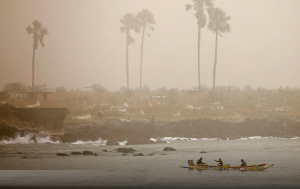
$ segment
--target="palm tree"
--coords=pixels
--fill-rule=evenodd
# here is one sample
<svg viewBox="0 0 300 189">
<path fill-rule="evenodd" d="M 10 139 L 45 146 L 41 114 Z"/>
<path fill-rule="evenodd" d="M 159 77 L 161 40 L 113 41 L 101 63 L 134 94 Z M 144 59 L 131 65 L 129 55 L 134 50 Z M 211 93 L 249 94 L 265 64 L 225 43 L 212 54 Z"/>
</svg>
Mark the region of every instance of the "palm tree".
<svg viewBox="0 0 300 189">
<path fill-rule="evenodd" d="M 217 60 L 217 52 L 218 40 L 218 36 L 222 36 L 220 33 L 230 32 L 230 25 L 227 23 L 230 19 L 230 17 L 225 15 L 227 14 L 219 8 L 211 8 L 213 9 L 209 9 L 209 19 L 208 28 L 213 32 L 216 34 L 215 49 L 215 57 L 213 71 L 213 93 L 215 90 L 216 70 Z"/>
<path fill-rule="evenodd" d="M 44 47 L 44 43 L 43 42 L 44 36 L 48 34 L 48 32 L 46 28 L 42 27 L 42 23 L 36 20 L 32 23 L 33 25 L 33 27 L 32 27 L 29 25 L 26 29 L 27 33 L 29 34 L 33 34 L 33 41 L 34 39 L 33 48 L 32 65 L 32 93 L 34 90 L 34 73 L 35 55 L 35 51 L 38 47 L 38 42 L 40 42 L 42 46 L 43 47 Z"/>
<path fill-rule="evenodd" d="M 140 63 L 141 61 L 140 70 L 140 89 L 142 89 L 142 68 L 143 56 L 143 52 L 144 38 L 145 30 L 149 29 L 148 28 L 153 31 L 154 29 L 153 25 L 155 24 L 154 17 L 152 13 L 147 9 L 143 9 L 142 11 L 137 14 L 137 18 L 139 22 L 139 24 L 142 29 L 142 34 L 141 51 L 141 58 Z M 151 36 L 149 32 L 148 34 L 147 31 L 146 30 L 146 35 L 149 37 Z"/>
<path fill-rule="evenodd" d="M 199 91 L 201 91 L 200 72 L 200 46 L 201 32 L 201 28 L 204 28 L 206 24 L 206 16 L 204 12 L 206 8 L 206 10 L 207 10 L 213 7 L 213 3 L 211 2 L 214 0 L 193 0 L 193 4 L 187 4 L 186 7 L 186 11 L 188 11 L 192 9 L 193 8 L 195 12 L 194 15 L 196 17 L 198 26 L 198 52 L 197 50 L 198 58 L 198 77 L 199 87 Z"/>
<path fill-rule="evenodd" d="M 130 31 L 131 29 L 135 31 L 135 32 L 139 32 L 140 30 L 138 23 L 138 21 L 136 17 L 132 14 L 131 13 L 127 13 L 127 14 L 123 16 L 123 18 L 119 21 L 124 25 L 120 28 L 122 33 L 126 32 L 126 65 L 127 83 L 127 87 L 129 90 L 129 73 L 128 56 L 128 46 L 134 42 L 134 40 L 132 36 L 130 35 Z"/>
</svg>

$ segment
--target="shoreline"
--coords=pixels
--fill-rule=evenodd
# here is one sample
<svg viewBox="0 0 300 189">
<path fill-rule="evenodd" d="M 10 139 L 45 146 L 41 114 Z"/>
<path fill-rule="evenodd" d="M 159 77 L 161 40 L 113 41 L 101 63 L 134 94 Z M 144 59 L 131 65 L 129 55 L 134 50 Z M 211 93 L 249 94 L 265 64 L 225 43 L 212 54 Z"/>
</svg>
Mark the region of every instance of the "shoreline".
<svg viewBox="0 0 300 189">
<path fill-rule="evenodd" d="M 265 119 L 253 119 L 247 118 L 241 122 L 228 122 L 204 118 L 205 119 L 189 119 L 177 121 L 160 121 L 160 122 L 144 120 L 125 120 L 115 119 L 102 122 L 85 121 L 81 122 L 68 122 L 63 124 L 62 130 L 45 130 L 30 128 L 30 124 L 25 124 L 24 127 L 19 123 L 17 128 L 13 123 L 8 121 L 0 123 L 0 140 L 14 138 L 18 132 L 20 136 L 24 136 L 29 133 L 33 133 L 33 141 L 37 140 L 37 135 L 40 137 L 44 137 L 51 136 L 52 141 L 59 141 L 63 143 L 73 143 L 79 141 L 86 142 L 90 141 L 107 140 L 106 145 L 119 145 L 119 142 L 128 142 L 124 145 L 147 144 L 152 144 L 157 143 L 149 139 L 156 139 L 166 137 L 171 137 L 203 139 L 235 140 L 245 138 L 258 136 L 264 138 L 264 137 L 283 138 L 292 138 L 300 136 L 300 122 L 286 119 L 271 120 Z M 166 142 L 158 140 L 157 142 Z"/>
</svg>

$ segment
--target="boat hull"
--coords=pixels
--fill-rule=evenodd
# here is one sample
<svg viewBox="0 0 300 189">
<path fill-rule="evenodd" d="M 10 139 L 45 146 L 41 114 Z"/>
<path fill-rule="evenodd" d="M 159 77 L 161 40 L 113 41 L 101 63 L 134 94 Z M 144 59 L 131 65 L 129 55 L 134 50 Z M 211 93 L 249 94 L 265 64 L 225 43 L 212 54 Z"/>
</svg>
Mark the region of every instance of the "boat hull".
<svg viewBox="0 0 300 189">
<path fill-rule="evenodd" d="M 189 168 L 193 169 L 202 170 L 215 170 L 224 171 L 222 170 L 231 171 L 257 171 L 266 169 L 273 166 L 275 164 L 261 164 L 245 166 L 232 166 L 228 165 L 218 166 L 214 165 L 198 164 L 194 164 L 192 160 L 190 160 L 188 161 L 189 165 Z"/>
</svg>

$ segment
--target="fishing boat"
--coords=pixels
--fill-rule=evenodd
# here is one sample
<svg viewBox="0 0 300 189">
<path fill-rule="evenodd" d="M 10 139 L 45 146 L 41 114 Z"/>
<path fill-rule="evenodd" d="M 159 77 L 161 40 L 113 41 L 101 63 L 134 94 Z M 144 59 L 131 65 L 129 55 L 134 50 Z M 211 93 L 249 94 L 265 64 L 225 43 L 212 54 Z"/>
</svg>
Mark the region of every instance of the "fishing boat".
<svg viewBox="0 0 300 189">
<path fill-rule="evenodd" d="M 260 164 L 244 166 L 231 166 L 228 164 L 227 164 L 220 166 L 214 165 L 198 164 L 194 164 L 193 160 L 188 160 L 189 167 L 187 167 L 191 169 L 204 170 L 216 170 L 223 171 L 221 170 L 238 171 L 257 171 L 266 169 L 273 166 L 275 164 L 270 164 L 264 163 L 266 164 Z"/>
</svg>

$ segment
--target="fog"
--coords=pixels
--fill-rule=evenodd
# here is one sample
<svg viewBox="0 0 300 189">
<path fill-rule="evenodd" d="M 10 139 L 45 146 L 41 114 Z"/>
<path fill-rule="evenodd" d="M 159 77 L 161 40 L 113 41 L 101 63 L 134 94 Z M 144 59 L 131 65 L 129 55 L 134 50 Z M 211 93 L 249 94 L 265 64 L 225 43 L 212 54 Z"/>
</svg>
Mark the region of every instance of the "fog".
<svg viewBox="0 0 300 189">
<path fill-rule="evenodd" d="M 38 19 L 49 32 L 44 38 L 45 48 L 38 47 L 35 58 L 35 84 L 44 84 L 54 88 L 63 86 L 69 89 L 87 87 L 93 84 L 100 83 L 109 90 L 117 90 L 121 87 L 126 86 L 126 35 L 120 31 L 121 24 L 120 19 L 127 13 L 136 14 L 145 8 L 152 12 L 156 23 L 150 37 L 145 37 L 144 44 L 143 67 L 143 83 L 154 89 L 162 87 L 184 89 L 189 89 L 198 86 L 197 58 L 197 21 L 192 11 L 186 12 L 185 4 L 193 3 L 191 0 L 91 0 L 87 1 L 73 0 L 25 0 L 0 0 L 0 89 L 7 83 L 19 81 L 31 85 L 32 48 L 33 42 L 32 35 L 27 34 L 26 27 Z M 300 83 L 299 71 L 300 67 L 300 23 L 299 14 L 300 0 L 215 0 L 213 5 L 222 9 L 230 18 L 231 32 L 223 34 L 218 40 L 218 57 L 216 86 L 238 86 L 242 88 L 246 85 L 250 85 L 254 88 L 261 87 L 265 88 L 292 87 L 299 87 Z M 206 27 L 201 32 L 201 84 L 212 88 L 215 44 L 215 34 Z M 132 36 L 135 40 L 133 44 L 129 46 L 129 74 L 130 88 L 139 87 L 140 53 L 142 34 L 131 32 Z"/>
</svg>

